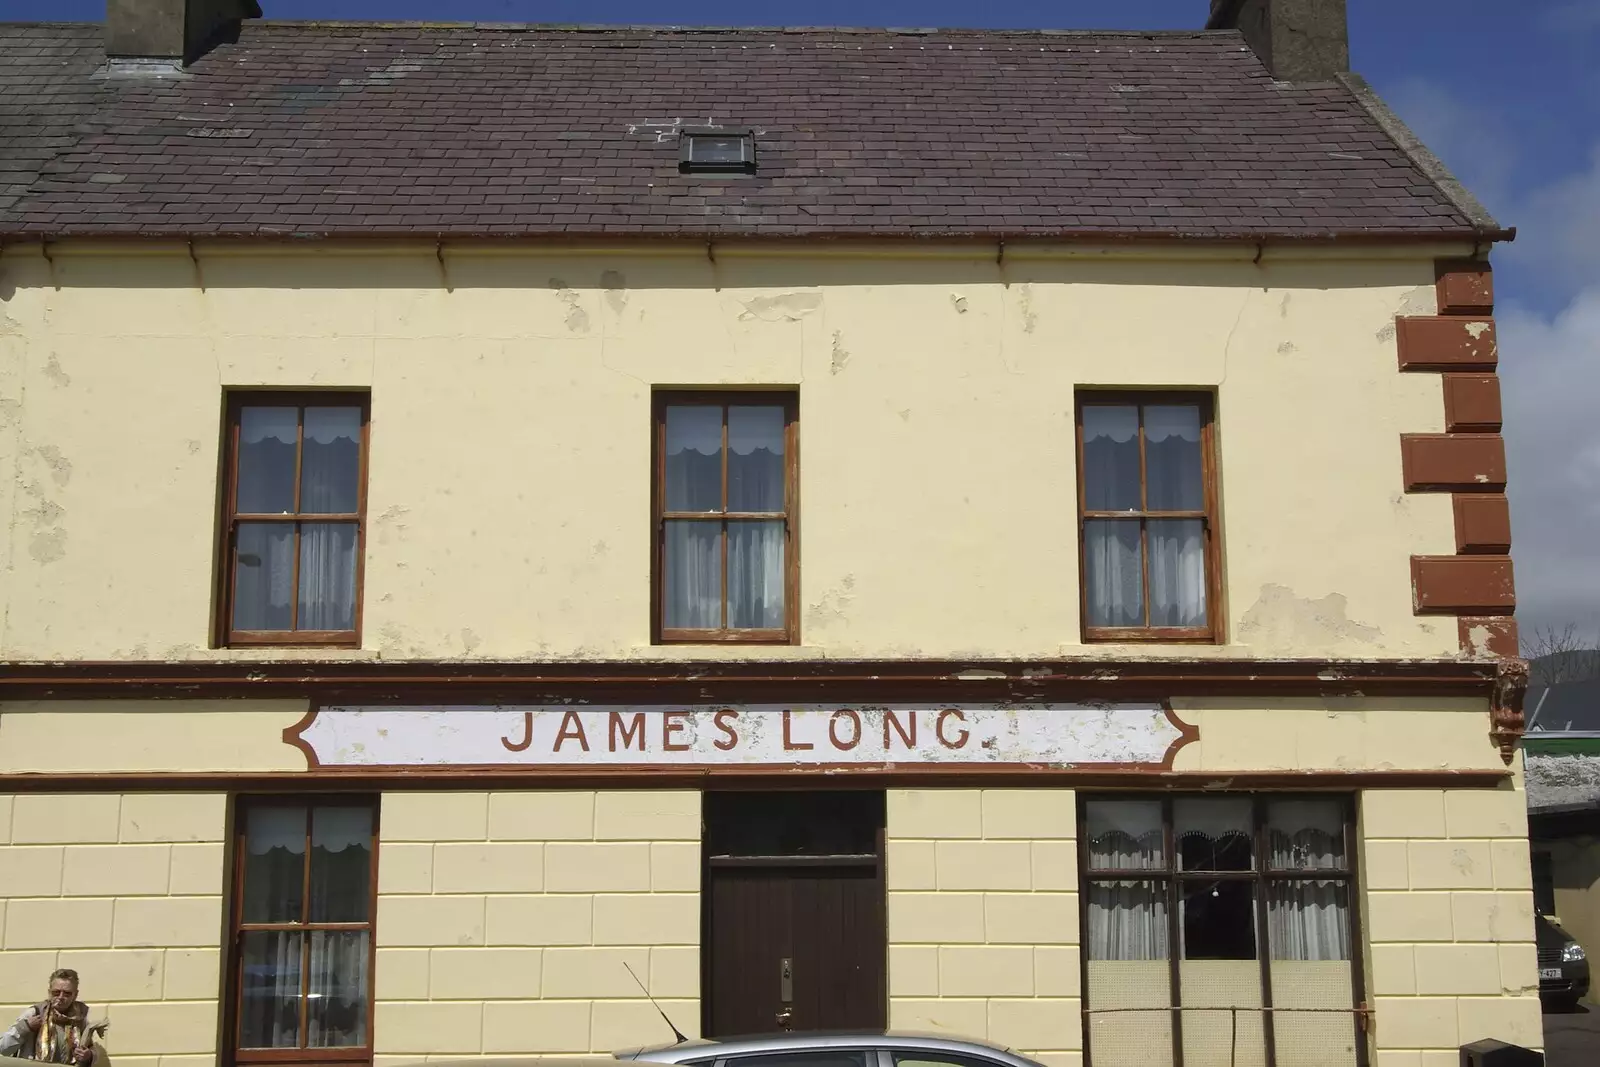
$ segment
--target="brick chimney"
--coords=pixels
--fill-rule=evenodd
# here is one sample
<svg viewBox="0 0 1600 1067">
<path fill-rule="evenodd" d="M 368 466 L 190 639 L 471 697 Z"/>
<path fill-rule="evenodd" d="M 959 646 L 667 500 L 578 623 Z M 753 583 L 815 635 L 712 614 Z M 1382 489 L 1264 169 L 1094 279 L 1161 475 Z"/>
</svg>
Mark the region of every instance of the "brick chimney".
<svg viewBox="0 0 1600 1067">
<path fill-rule="evenodd" d="M 1335 75 L 1349 70 L 1348 32 L 1345 0 L 1211 0 L 1211 11 L 1206 29 L 1238 29 L 1275 79 L 1290 82 L 1316 82 L 1332 80 Z"/>
<path fill-rule="evenodd" d="M 256 0 L 107 0 L 105 46 L 108 57 L 122 59 L 166 59 L 185 63 L 197 58 L 221 39 L 236 34 L 241 18 L 261 18 L 262 12 Z"/>
</svg>

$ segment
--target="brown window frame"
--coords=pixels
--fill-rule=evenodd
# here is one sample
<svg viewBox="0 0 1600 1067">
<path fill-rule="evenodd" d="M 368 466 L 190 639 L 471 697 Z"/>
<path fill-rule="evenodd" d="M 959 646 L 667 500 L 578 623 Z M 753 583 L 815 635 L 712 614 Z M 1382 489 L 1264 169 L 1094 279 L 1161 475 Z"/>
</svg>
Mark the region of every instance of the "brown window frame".
<svg viewBox="0 0 1600 1067">
<path fill-rule="evenodd" d="M 683 390 L 661 389 L 654 391 L 652 410 L 652 543 L 651 618 L 653 644 L 797 644 L 799 640 L 798 610 L 799 572 L 798 390 Z M 737 629 L 724 626 L 713 629 L 668 628 L 664 626 L 665 536 L 667 520 L 720 522 L 722 529 L 722 587 L 723 621 L 727 620 L 727 522 L 740 519 L 783 519 L 785 532 L 784 627 L 776 629 Z M 731 405 L 782 406 L 785 419 L 785 504 L 783 512 L 730 512 L 726 510 L 728 486 L 727 461 L 727 408 Z M 724 510 L 717 512 L 667 512 L 665 504 L 665 418 L 668 405 L 719 405 L 723 408 L 722 497 Z"/>
<path fill-rule="evenodd" d="M 1314 881 L 1342 881 L 1346 885 L 1350 946 L 1352 1016 L 1357 1067 L 1369 1065 L 1366 991 L 1364 977 L 1361 873 L 1355 796 L 1347 793 L 1313 792 L 1301 793 L 1197 792 L 1137 793 L 1079 791 L 1076 795 L 1079 881 L 1079 920 L 1085 939 L 1080 959 L 1084 1067 L 1092 1067 L 1087 936 L 1090 883 L 1099 882 L 1153 882 L 1163 887 L 1166 916 L 1174 1067 L 1183 1067 L 1183 1017 L 1180 974 L 1182 959 L 1180 889 L 1186 882 L 1247 881 L 1252 884 L 1257 952 L 1262 1002 L 1263 1056 L 1266 1067 L 1276 1065 L 1271 965 L 1273 961 L 1267 912 L 1273 882 Z M 1253 869 L 1248 871 L 1185 871 L 1178 864 L 1174 807 L 1177 799 L 1247 799 L 1251 802 Z M 1345 866 L 1338 868 L 1271 868 L 1268 835 L 1268 807 L 1274 801 L 1320 800 L 1340 803 L 1342 813 Z M 1164 866 L 1155 868 L 1097 869 L 1089 866 L 1091 850 L 1088 833 L 1087 805 L 1099 801 L 1140 801 L 1161 803 Z"/>
<path fill-rule="evenodd" d="M 257 390 L 228 393 L 224 437 L 218 572 L 214 640 L 217 647 L 361 647 L 368 484 L 370 457 L 370 393 L 365 391 L 288 391 Z M 342 522 L 356 526 L 356 570 L 353 630 L 235 630 L 233 624 L 238 526 L 241 522 L 290 523 L 296 527 L 291 622 L 298 621 L 299 551 L 299 527 L 305 522 Z M 303 450 L 304 411 L 308 407 L 359 407 L 361 414 L 361 429 L 357 510 L 353 513 L 324 513 L 242 514 L 237 511 L 239 440 L 242 409 L 253 406 L 298 407 L 295 491 L 297 507 L 302 488 L 299 476 Z"/>
<path fill-rule="evenodd" d="M 1223 642 L 1221 558 L 1218 520 L 1218 468 L 1215 449 L 1215 394 L 1198 390 L 1107 390 L 1081 389 L 1076 392 L 1074 423 L 1077 471 L 1078 551 L 1080 630 L 1084 643 L 1127 643 L 1138 642 L 1219 644 Z M 1139 519 L 1144 619 L 1150 618 L 1149 556 L 1147 526 L 1151 519 L 1200 519 L 1203 525 L 1207 625 L 1200 627 L 1111 627 L 1090 625 L 1086 554 L 1088 521 L 1100 519 L 1127 520 Z M 1086 406 L 1136 406 L 1139 410 L 1140 491 L 1142 505 L 1147 495 L 1144 406 L 1199 404 L 1200 411 L 1203 509 L 1192 511 L 1153 511 L 1143 507 L 1136 511 L 1088 511 L 1086 504 L 1083 419 Z"/>
<path fill-rule="evenodd" d="M 230 898 L 228 902 L 229 943 L 224 1008 L 226 1042 L 221 1061 L 235 1067 L 251 1064 L 295 1064 L 372 1063 L 375 1048 L 376 922 L 377 916 L 381 803 L 378 796 L 370 794 L 285 794 L 266 796 L 239 796 L 235 805 L 232 841 Z M 241 1048 L 244 944 L 246 930 L 352 931 L 366 930 L 368 937 L 365 1046 L 274 1048 Z M 310 907 L 311 838 L 313 813 L 317 807 L 366 807 L 372 812 L 372 830 L 369 850 L 368 917 L 365 922 L 295 923 L 291 922 L 243 923 L 245 861 L 248 855 L 246 812 L 252 808 L 302 806 L 307 810 L 306 850 L 304 863 L 306 886 L 302 900 L 302 909 Z M 310 936 L 302 938 L 300 1018 L 300 1040 L 306 1040 L 307 1030 Z"/>
</svg>

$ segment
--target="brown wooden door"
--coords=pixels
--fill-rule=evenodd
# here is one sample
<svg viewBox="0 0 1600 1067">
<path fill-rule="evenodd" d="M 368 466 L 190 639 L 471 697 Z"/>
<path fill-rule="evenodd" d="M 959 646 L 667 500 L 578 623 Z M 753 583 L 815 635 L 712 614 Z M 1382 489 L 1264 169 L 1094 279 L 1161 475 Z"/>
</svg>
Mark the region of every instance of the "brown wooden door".
<svg viewBox="0 0 1600 1067">
<path fill-rule="evenodd" d="M 886 1025 L 886 930 L 881 848 L 883 793 L 707 794 L 703 1025 L 706 1036 L 718 1037 L 792 1030 L 881 1029 Z"/>
</svg>

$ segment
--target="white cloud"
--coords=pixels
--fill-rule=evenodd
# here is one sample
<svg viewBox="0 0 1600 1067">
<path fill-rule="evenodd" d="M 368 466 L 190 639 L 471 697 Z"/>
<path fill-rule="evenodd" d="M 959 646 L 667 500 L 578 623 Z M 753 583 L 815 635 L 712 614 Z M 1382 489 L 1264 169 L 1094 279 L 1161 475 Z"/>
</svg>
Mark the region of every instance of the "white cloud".
<svg viewBox="0 0 1600 1067">
<path fill-rule="evenodd" d="M 1599 283 L 1579 292 L 1561 311 L 1547 318 L 1516 302 L 1503 302 L 1497 316 L 1513 528 L 1513 548 L 1521 624 L 1527 633 L 1539 625 L 1575 623 L 1590 631 L 1600 622 L 1600 287 Z"/>
<path fill-rule="evenodd" d="M 1481 102 L 1464 99 L 1459 88 L 1451 89 L 1424 78 L 1410 78 L 1384 90 L 1383 100 L 1495 216 L 1499 216 L 1510 198 L 1517 154 L 1506 149 L 1516 141 L 1515 132 L 1499 112 Z"/>
<path fill-rule="evenodd" d="M 1591 149 L 1588 167 L 1533 190 L 1518 202 L 1513 222 L 1518 226 L 1518 238 L 1501 253 L 1532 273 L 1542 285 L 1553 286 L 1560 292 L 1569 292 L 1600 283 L 1600 142 Z"/>
</svg>

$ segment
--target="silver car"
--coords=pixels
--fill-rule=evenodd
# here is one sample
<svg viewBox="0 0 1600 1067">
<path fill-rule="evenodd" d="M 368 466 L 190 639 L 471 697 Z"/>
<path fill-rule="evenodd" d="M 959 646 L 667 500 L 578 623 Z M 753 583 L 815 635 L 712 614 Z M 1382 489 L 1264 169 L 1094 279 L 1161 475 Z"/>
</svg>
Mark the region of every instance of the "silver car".
<svg viewBox="0 0 1600 1067">
<path fill-rule="evenodd" d="M 998 1045 L 978 1040 L 916 1033 L 855 1031 L 851 1032 L 803 1032 L 718 1040 L 690 1040 L 668 1045 L 621 1051 L 609 1058 L 541 1058 L 536 1061 L 512 1058 L 463 1060 L 459 1067 L 617 1067 L 618 1061 L 705 1067 L 1042 1067 L 1038 1063 Z M 427 1067 L 452 1067 L 434 1061 Z"/>
</svg>

